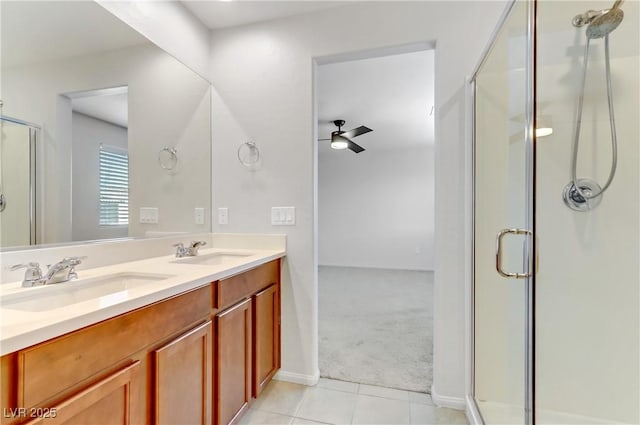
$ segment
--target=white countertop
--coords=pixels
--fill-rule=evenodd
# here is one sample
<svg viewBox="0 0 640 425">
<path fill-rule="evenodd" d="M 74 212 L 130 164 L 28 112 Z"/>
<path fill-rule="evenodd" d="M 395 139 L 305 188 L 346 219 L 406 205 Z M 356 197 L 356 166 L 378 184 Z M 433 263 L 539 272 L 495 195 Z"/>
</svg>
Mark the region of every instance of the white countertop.
<svg viewBox="0 0 640 425">
<path fill-rule="evenodd" d="M 235 249 L 212 248 L 200 250 L 199 255 L 203 256 L 214 253 L 250 254 L 229 260 L 220 265 L 207 265 L 171 262 L 176 260 L 175 256 L 164 256 L 88 269 L 77 268 L 79 280 L 30 288 L 21 288 L 21 282 L 13 282 L 0 285 L 0 296 L 18 297 L 28 299 L 32 293 L 38 299 L 46 291 L 57 294 L 68 290 L 73 291 L 73 284 L 81 284 L 86 279 L 126 272 L 171 276 L 165 279 L 137 285 L 133 288 L 61 307 L 48 309 L 43 307 L 33 311 L 20 310 L 10 304 L 0 304 L 0 355 L 4 355 L 116 316 L 190 290 L 204 286 L 212 282 L 250 269 L 275 259 L 283 257 L 286 253 L 285 249 Z"/>
</svg>

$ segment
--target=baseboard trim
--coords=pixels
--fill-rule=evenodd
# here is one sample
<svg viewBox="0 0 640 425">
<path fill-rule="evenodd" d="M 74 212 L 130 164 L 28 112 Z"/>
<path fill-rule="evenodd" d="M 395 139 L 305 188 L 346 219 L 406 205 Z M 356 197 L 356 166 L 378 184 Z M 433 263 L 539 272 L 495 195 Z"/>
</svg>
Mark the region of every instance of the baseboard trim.
<svg viewBox="0 0 640 425">
<path fill-rule="evenodd" d="M 471 396 L 467 395 L 466 400 L 466 415 L 470 425 L 483 425 L 484 423 L 481 416 L 474 399 Z"/>
<path fill-rule="evenodd" d="M 279 370 L 276 374 L 273 379 L 281 381 L 311 386 L 315 385 L 319 382 L 320 374 L 318 369 L 315 374 L 311 375 L 302 374 L 283 370 Z"/>
<path fill-rule="evenodd" d="M 450 408 L 458 410 L 466 410 L 466 403 L 463 397 L 455 397 L 439 395 L 435 389 L 435 385 L 431 385 L 431 396 L 433 401 L 437 406 Z"/>
</svg>

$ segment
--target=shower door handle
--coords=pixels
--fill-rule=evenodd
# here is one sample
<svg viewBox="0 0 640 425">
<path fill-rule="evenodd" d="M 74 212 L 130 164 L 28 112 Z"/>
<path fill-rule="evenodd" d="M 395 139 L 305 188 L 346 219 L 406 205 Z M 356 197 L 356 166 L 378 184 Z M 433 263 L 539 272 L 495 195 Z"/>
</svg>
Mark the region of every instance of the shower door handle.
<svg viewBox="0 0 640 425">
<path fill-rule="evenodd" d="M 510 278 L 523 279 L 531 276 L 530 270 L 525 270 L 525 272 L 521 273 L 505 272 L 502 268 L 502 238 L 508 234 L 519 235 L 531 235 L 531 231 L 524 229 L 503 229 L 497 234 L 496 243 L 496 269 L 499 274 L 504 277 Z"/>
</svg>

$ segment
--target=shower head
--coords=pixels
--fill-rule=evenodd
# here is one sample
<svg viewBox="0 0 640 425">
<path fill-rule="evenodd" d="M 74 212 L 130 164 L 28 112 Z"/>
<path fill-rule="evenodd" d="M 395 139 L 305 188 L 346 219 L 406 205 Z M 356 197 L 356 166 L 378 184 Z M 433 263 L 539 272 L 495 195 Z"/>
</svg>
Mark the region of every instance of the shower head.
<svg viewBox="0 0 640 425">
<path fill-rule="evenodd" d="M 586 36 L 591 39 L 601 38 L 606 36 L 618 27 L 624 17 L 624 12 L 618 7 L 620 2 L 616 2 L 616 4 L 609 10 L 601 15 L 594 18 L 589 24 L 586 31 Z"/>
</svg>

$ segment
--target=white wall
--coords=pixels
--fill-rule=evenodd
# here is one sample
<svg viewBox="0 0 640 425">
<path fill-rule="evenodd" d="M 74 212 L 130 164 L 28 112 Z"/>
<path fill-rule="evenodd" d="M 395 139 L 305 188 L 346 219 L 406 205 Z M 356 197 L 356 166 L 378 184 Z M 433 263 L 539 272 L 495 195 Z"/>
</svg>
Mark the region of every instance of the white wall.
<svg viewBox="0 0 640 425">
<path fill-rule="evenodd" d="M 4 114 L 41 124 L 43 128 L 39 154 L 39 178 L 43 220 L 39 224 L 39 243 L 57 243 L 71 240 L 71 181 L 71 101 L 62 94 L 93 89 L 129 85 L 129 123 L 130 205 L 131 217 L 129 229 L 129 236 L 143 236 L 148 231 L 176 231 L 197 232 L 210 230 L 209 214 L 205 214 L 205 224 L 194 225 L 194 207 L 203 207 L 208 211 L 210 196 L 210 84 L 155 45 L 143 45 L 124 49 L 39 64 L 3 69 L 2 78 Z M 176 171 L 169 174 L 158 164 L 158 153 L 165 146 L 174 146 L 178 148 L 179 161 Z M 159 224 L 141 224 L 138 220 L 139 207 L 157 207 L 159 211 Z"/>
<path fill-rule="evenodd" d="M 127 150 L 127 129 L 80 113 L 73 112 L 72 119 L 72 240 L 77 241 L 124 237 L 128 236 L 128 226 L 99 226 L 99 220 L 99 153 L 101 144 L 107 145 Z"/>
<path fill-rule="evenodd" d="M 357 156 L 349 151 L 331 151 L 318 155 L 318 261 L 320 265 L 348 266 L 416 270 L 433 270 L 434 260 L 434 147 L 383 151 L 367 150 Z"/>
<path fill-rule="evenodd" d="M 100 5 L 161 48 L 185 64 L 204 78 L 209 78 L 210 55 L 210 32 L 191 12 L 178 2 L 172 1 L 129 1 L 95 0 Z"/>
<path fill-rule="evenodd" d="M 290 376 L 311 382 L 318 372 L 317 349 L 317 281 L 314 239 L 314 151 L 316 142 L 314 108 L 314 58 L 410 43 L 435 41 L 436 180 L 435 201 L 435 307 L 434 388 L 437 397 L 453 397 L 450 402 L 461 404 L 464 393 L 464 254 L 464 196 L 465 78 L 475 65 L 504 7 L 504 2 L 377 2 L 354 5 L 332 11 L 212 32 L 211 79 L 214 86 L 213 113 L 213 207 L 229 207 L 229 225 L 214 225 L 214 231 L 245 232 L 285 232 L 288 236 L 288 255 L 284 267 L 282 302 L 283 318 L 283 371 Z M 254 172 L 245 169 L 236 159 L 236 149 L 247 140 L 255 140 L 263 158 L 262 168 Z M 270 225 L 270 207 L 296 206 L 296 227 L 275 227 Z"/>
</svg>

